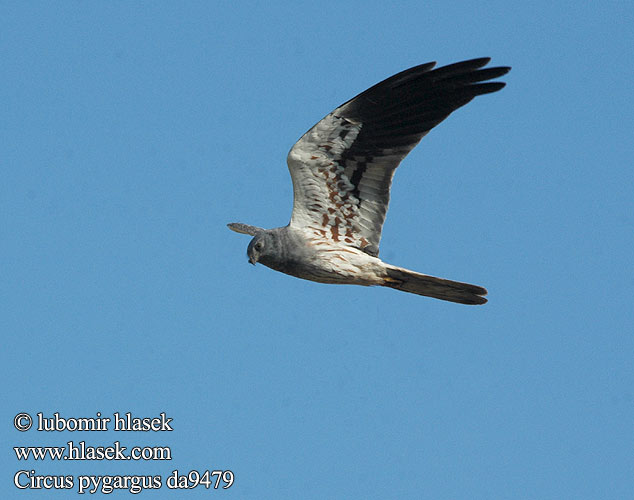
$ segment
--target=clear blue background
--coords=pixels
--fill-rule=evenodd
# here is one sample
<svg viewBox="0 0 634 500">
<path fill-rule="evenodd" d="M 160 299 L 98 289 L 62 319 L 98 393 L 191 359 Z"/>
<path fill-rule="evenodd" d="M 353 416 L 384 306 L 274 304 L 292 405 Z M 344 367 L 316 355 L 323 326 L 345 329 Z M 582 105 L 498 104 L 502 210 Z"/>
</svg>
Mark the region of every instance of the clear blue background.
<svg viewBox="0 0 634 500">
<path fill-rule="evenodd" d="M 0 11 L 0 294 L 3 498 L 73 498 L 75 492 L 18 491 L 12 475 L 22 468 L 41 474 L 169 474 L 173 470 L 232 469 L 237 480 L 227 492 L 150 490 L 146 498 L 297 498 L 561 499 L 634 498 L 634 181 L 634 39 L 632 2 L 416 2 L 403 2 L 133 2 L 3 2 Z M 491 301 L 484 307 L 467 307 L 384 289 L 329 286 L 298 280 L 246 262 L 248 238 L 228 231 L 225 222 L 240 221 L 271 228 L 288 223 L 293 193 L 285 162 L 286 152 L 301 134 L 337 105 L 392 73 L 433 59 L 442 64 L 489 55 L 495 65 L 513 65 L 505 90 L 475 100 L 432 131 L 398 169 L 380 254 L 387 261 L 429 274 L 486 285 Z M 80 418 L 123 411 L 145 418 L 164 412 L 174 420 L 172 433 L 19 433 L 12 419 L 20 411 Z M 71 440 L 93 444 L 171 446 L 172 462 L 17 462 L 13 445 L 60 446 Z"/>
</svg>

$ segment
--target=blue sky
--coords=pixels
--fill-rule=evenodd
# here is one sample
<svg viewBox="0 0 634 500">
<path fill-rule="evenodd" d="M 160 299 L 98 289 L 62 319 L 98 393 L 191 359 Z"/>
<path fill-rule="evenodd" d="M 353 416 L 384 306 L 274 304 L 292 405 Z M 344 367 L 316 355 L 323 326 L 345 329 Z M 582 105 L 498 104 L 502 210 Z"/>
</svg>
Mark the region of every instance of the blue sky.
<svg viewBox="0 0 634 500">
<path fill-rule="evenodd" d="M 633 7 L 631 2 L 398 2 L 272 2 L 65 2 L 4 2 L 0 8 L 0 170 L 0 272 L 3 402 L 1 411 L 3 498 L 70 498 L 68 491 L 17 490 L 12 475 L 22 469 L 49 475 L 160 475 L 164 480 L 173 471 L 232 469 L 236 483 L 227 491 L 146 491 L 147 498 L 302 498 L 559 499 L 634 498 L 634 274 Z M 482 307 L 467 307 L 384 289 L 330 286 L 298 280 L 246 262 L 247 237 L 231 233 L 224 225 L 237 220 L 268 228 L 288 223 L 293 193 L 284 157 L 297 138 L 332 108 L 393 73 L 430 60 L 445 64 L 482 55 L 513 68 L 503 91 L 476 99 L 431 132 L 397 170 L 381 248 L 382 259 L 417 271 L 487 286 L 490 302 Z M 173 432 L 18 432 L 11 422 L 19 412 L 78 418 L 129 412 L 137 417 L 173 417 Z M 13 446 L 63 446 L 70 440 L 94 446 L 170 446 L 172 461 L 17 461 Z"/>
</svg>

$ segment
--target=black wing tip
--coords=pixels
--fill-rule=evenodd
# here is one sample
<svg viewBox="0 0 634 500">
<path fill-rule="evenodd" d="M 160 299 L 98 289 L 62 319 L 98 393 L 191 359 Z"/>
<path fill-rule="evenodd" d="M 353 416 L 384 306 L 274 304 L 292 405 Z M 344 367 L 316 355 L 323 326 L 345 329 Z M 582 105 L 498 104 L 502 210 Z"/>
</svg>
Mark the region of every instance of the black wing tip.
<svg viewBox="0 0 634 500">
<path fill-rule="evenodd" d="M 496 92 L 500 90 L 506 86 L 506 82 L 488 82 L 486 83 L 477 84 L 478 91 L 477 94 L 480 95 Z"/>
<path fill-rule="evenodd" d="M 452 64 L 452 65 L 462 65 L 471 67 L 475 68 L 479 68 L 485 66 L 491 61 L 491 57 L 486 56 L 482 57 L 474 58 Z"/>
<path fill-rule="evenodd" d="M 419 82 L 450 81 L 458 82 L 464 80 L 462 87 L 475 86 L 480 82 L 500 77 L 508 73 L 512 67 L 506 66 L 483 68 L 491 61 L 491 57 L 480 57 L 454 63 L 436 68 L 436 61 L 432 61 L 408 68 L 376 84 L 340 105 L 337 109 L 341 109 L 345 106 L 354 104 L 359 98 L 366 97 L 370 103 L 374 103 L 378 97 L 387 92 L 393 92 Z M 482 93 L 494 92 L 493 89 Z"/>
<path fill-rule="evenodd" d="M 491 57 L 480 57 L 450 64 L 437 68 L 432 72 L 436 77 L 449 78 L 470 73 L 475 73 L 483 76 L 483 80 L 495 78 L 505 75 L 511 70 L 511 66 L 499 66 L 484 68 L 491 61 Z"/>
<path fill-rule="evenodd" d="M 496 79 L 501 77 L 507 74 L 512 68 L 508 66 L 501 66 L 499 67 L 495 67 L 485 68 L 478 70 L 473 74 L 478 76 L 480 82 Z"/>
<path fill-rule="evenodd" d="M 432 69 L 436 66 L 437 62 L 435 61 L 431 61 L 424 63 L 420 64 L 408 69 L 404 70 L 405 71 L 414 70 L 427 71 Z"/>
<path fill-rule="evenodd" d="M 444 66 L 430 72 L 430 76 L 436 81 L 445 83 L 449 88 L 462 89 L 468 93 L 472 93 L 472 97 L 495 92 L 500 90 L 506 86 L 506 82 L 492 82 L 489 80 L 494 80 L 507 74 L 511 70 L 511 66 L 487 67 L 483 67 L 492 59 L 489 57 L 481 57 Z"/>
<path fill-rule="evenodd" d="M 492 58 L 487 56 L 481 57 L 469 59 L 449 64 L 437 69 L 450 68 L 466 68 L 477 69 L 482 68 L 491 62 Z M 509 69 L 507 71 L 511 69 L 510 67 L 504 67 Z"/>
<path fill-rule="evenodd" d="M 433 69 L 437 66 L 437 61 L 431 61 L 408 68 L 394 75 L 386 80 L 396 79 L 397 80 L 399 76 L 402 76 L 406 73 L 418 73 L 416 74 L 432 71 L 437 72 L 445 70 L 451 71 L 456 70 L 464 71 L 465 70 L 476 70 L 484 67 L 491 61 L 491 57 L 479 57 L 453 63 Z M 494 68 L 497 69 L 503 70 L 503 74 L 507 73 L 512 68 L 507 66 Z"/>
</svg>

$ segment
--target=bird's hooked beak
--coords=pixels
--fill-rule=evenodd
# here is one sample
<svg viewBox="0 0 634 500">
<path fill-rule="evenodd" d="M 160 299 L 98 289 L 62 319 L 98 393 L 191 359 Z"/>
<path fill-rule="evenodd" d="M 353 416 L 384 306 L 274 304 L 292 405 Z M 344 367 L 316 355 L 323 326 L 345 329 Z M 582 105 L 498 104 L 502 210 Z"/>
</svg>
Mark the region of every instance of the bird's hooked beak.
<svg viewBox="0 0 634 500">
<path fill-rule="evenodd" d="M 257 261 L 253 256 L 249 256 L 248 261 L 253 265 L 255 265 Z"/>
</svg>

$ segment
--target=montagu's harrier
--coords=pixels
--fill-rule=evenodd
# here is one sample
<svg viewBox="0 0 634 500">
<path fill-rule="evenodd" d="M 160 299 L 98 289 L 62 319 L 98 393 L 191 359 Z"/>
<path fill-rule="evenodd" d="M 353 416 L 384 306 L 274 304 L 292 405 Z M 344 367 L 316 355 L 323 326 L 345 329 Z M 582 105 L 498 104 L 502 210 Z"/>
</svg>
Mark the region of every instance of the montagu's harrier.
<svg viewBox="0 0 634 500">
<path fill-rule="evenodd" d="M 465 304 L 484 304 L 487 290 L 479 286 L 429 276 L 385 263 L 378 258 L 381 233 L 388 206 L 390 186 L 395 170 L 403 159 L 429 131 L 451 113 L 477 96 L 501 90 L 505 84 L 501 82 L 486 82 L 508 73 L 509 67 L 482 68 L 489 62 L 489 57 L 460 62 L 435 69 L 433 62 L 411 68 L 386 79 L 335 109 L 301 137 L 289 152 L 287 160 L 294 188 L 294 197 L 291 221 L 287 226 L 268 230 L 240 223 L 227 224 L 231 230 L 254 236 L 247 249 L 249 263 L 259 262 L 275 270 L 312 281 L 335 284 L 381 285 L 412 293 Z"/>
</svg>

